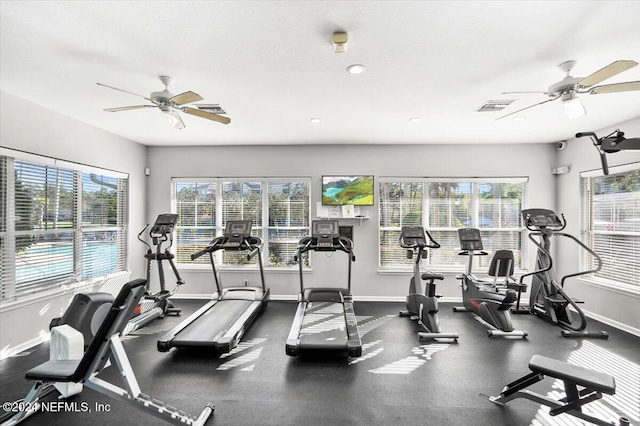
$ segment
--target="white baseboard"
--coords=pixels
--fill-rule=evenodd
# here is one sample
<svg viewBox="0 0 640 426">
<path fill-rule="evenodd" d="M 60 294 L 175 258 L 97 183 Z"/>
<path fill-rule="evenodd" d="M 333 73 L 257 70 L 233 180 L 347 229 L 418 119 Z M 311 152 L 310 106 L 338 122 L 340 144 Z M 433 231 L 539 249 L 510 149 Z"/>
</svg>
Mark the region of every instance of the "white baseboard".
<svg viewBox="0 0 640 426">
<path fill-rule="evenodd" d="M 601 322 L 610 326 L 626 332 L 636 336 L 640 337 L 640 329 L 636 328 L 614 320 L 588 311 L 583 309 L 584 314 L 588 317 Z"/>
</svg>

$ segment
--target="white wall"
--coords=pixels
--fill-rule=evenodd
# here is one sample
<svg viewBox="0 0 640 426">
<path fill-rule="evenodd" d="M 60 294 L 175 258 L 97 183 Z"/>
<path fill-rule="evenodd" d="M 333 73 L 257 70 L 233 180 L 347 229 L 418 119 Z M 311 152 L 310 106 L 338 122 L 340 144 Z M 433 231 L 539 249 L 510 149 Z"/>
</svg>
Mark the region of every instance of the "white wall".
<svg viewBox="0 0 640 426">
<path fill-rule="evenodd" d="M 137 247 L 140 243 L 136 240 L 137 230 L 143 228 L 145 221 L 145 205 L 146 179 L 144 172 L 146 157 L 146 147 L 114 135 L 2 91 L 0 95 L 0 140 L 3 147 L 114 170 L 129 174 L 129 215 L 130 225 L 128 237 L 129 250 L 128 257 L 128 265 L 133 277 L 143 276 L 144 264 Z M 48 331 L 48 323 L 52 317 L 58 315 L 72 295 L 65 295 L 52 300 L 42 301 L 20 307 L 0 310 L 0 351 L 9 351 L 18 344 L 37 338 L 44 332 Z"/>
<path fill-rule="evenodd" d="M 569 223 L 565 231 L 574 235 L 580 237 L 581 210 L 580 172 L 597 169 L 601 169 L 600 158 L 589 138 L 574 139 L 568 141 L 566 149 L 558 152 L 555 166 L 564 165 L 571 165 L 571 170 L 568 174 L 557 176 L 556 187 L 558 198 L 556 211 L 564 213 Z M 571 279 L 565 284 L 568 294 L 585 302 L 582 309 L 635 328 L 640 330 L 640 292 L 630 293 L 625 293 L 588 284 L 578 279 Z M 578 271 L 580 251 L 578 245 L 567 243 L 559 244 L 561 260 L 556 263 L 559 276 L 573 272 Z M 640 118 L 605 129 L 582 129 L 586 132 L 592 131 L 602 138 L 618 128 L 625 133 L 626 138 L 640 137 Z M 608 165 L 612 166 L 640 161 L 640 151 L 625 151 L 607 155 Z"/>
<path fill-rule="evenodd" d="M 321 187 L 320 179 L 323 174 L 373 174 L 378 178 L 382 176 L 414 176 L 463 177 L 526 176 L 530 178 L 528 199 L 530 206 L 554 206 L 554 178 L 550 171 L 556 155 L 555 144 L 532 144 L 526 145 L 506 144 L 502 145 L 402 145 L 398 146 L 358 145 L 239 147 L 150 147 L 148 151 L 148 164 L 151 169 L 148 190 L 148 221 L 153 221 L 158 214 L 170 211 L 170 183 L 172 177 L 311 176 L 312 180 L 312 218 L 316 213 L 316 202 L 320 201 Z M 408 290 L 409 274 L 396 275 L 378 274 L 378 204 L 367 209 L 370 219 L 360 223 L 355 220 L 340 220 L 345 224 L 353 224 L 356 260 L 353 266 L 352 291 L 356 300 L 364 298 L 403 299 Z M 336 252 L 331 260 L 323 254 L 314 253 L 313 272 L 305 276 L 305 286 L 343 286 L 346 281 L 346 256 Z M 299 281 L 296 271 L 285 273 L 269 270 L 266 277 L 273 295 L 296 297 L 299 290 Z M 179 294 L 212 294 L 215 290 L 209 270 L 195 271 L 186 269 L 181 272 L 186 282 Z M 452 273 L 437 290 L 446 298 L 460 298 L 458 282 Z M 259 276 L 229 271 L 222 274 L 225 285 L 241 285 L 243 279 L 249 278 L 250 284 L 256 284 Z"/>
</svg>

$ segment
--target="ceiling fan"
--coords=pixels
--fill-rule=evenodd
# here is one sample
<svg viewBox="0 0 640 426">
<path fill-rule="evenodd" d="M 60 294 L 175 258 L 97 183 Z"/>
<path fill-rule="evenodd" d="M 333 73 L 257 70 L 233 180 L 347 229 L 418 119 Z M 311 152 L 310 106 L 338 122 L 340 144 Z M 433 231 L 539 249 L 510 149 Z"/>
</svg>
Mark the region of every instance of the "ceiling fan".
<svg viewBox="0 0 640 426">
<path fill-rule="evenodd" d="M 595 72 L 586 77 L 573 77 L 569 74 L 577 62 L 572 60 L 560 64 L 559 67 L 566 75 L 563 79 L 549 87 L 547 91 L 501 92 L 505 94 L 534 93 L 539 93 L 547 95 L 549 99 L 543 101 L 526 107 L 510 113 L 498 118 L 497 121 L 501 119 L 545 103 L 560 99 L 564 105 L 568 116 L 571 119 L 576 118 L 586 113 L 581 101 L 576 95 L 585 93 L 592 94 L 597 94 L 618 92 L 635 91 L 640 90 L 640 81 L 635 81 L 593 86 L 620 73 L 638 65 L 638 63 L 632 60 L 618 60 Z"/>
<path fill-rule="evenodd" d="M 160 80 L 165 86 L 164 91 L 152 92 L 148 97 L 125 90 L 99 83 L 98 85 L 138 96 L 150 101 L 153 105 L 138 105 L 110 108 L 104 109 L 104 111 L 115 112 L 146 108 L 158 108 L 167 115 L 173 128 L 181 129 L 185 127 L 184 123 L 177 111 L 215 121 L 224 124 L 229 124 L 230 118 L 226 117 L 199 109 L 190 107 L 184 105 L 203 100 L 201 96 L 191 91 L 188 91 L 174 96 L 169 90 L 169 86 L 172 80 L 169 76 L 159 76 Z"/>
</svg>

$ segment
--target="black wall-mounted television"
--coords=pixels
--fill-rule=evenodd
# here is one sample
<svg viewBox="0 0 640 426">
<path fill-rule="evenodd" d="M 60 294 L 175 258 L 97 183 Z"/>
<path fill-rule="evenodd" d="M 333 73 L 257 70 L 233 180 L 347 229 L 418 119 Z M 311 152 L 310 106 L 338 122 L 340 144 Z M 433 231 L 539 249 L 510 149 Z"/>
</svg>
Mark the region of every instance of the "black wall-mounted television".
<svg viewBox="0 0 640 426">
<path fill-rule="evenodd" d="M 322 177 L 322 205 L 327 206 L 340 206 L 344 205 L 365 206 L 374 206 L 374 175 L 327 175 Z"/>
</svg>

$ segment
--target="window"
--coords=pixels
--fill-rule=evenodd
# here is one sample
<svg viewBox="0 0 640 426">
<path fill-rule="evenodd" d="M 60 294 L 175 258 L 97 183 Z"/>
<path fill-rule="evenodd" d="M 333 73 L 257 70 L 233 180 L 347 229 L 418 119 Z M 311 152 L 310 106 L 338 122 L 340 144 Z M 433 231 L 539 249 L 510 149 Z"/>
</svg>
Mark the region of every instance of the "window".
<svg viewBox="0 0 640 426">
<path fill-rule="evenodd" d="M 610 175 L 604 176 L 600 171 L 582 173 L 583 213 L 583 230 L 586 240 L 586 244 L 602 258 L 602 269 L 594 274 L 596 279 L 617 285 L 622 284 L 636 287 L 640 286 L 640 163 L 610 168 Z M 582 268 L 592 269 L 596 266 L 593 257 L 587 254 L 582 257 Z"/>
<path fill-rule="evenodd" d="M 0 158 L 0 200 L 2 215 L 0 222 L 0 256 L 1 276 L 0 299 L 7 300 L 116 272 L 124 271 L 126 267 L 127 181 L 124 174 L 4 149 Z"/>
<path fill-rule="evenodd" d="M 467 227 L 480 228 L 485 251 L 494 251 L 500 249 L 508 249 L 514 252 L 516 269 L 523 267 L 523 228 L 520 215 L 525 197 L 526 178 L 458 179 L 417 178 L 400 179 L 393 178 L 380 178 L 380 242 L 379 267 L 389 269 L 410 267 L 412 261 L 406 258 L 405 250 L 399 246 L 400 229 L 404 226 L 416 225 L 425 227 L 442 248 L 431 250 L 429 258 L 422 262 L 425 267 L 452 269 L 458 270 L 466 265 L 466 257 L 457 256 L 460 251 L 457 229 Z M 475 267 L 488 268 L 490 257 L 480 257 Z"/>
<path fill-rule="evenodd" d="M 273 179 L 255 178 L 239 179 L 213 178 L 197 179 L 181 178 L 172 180 L 173 211 L 180 216 L 176 229 L 176 255 L 178 264 L 208 264 L 209 260 L 205 255 L 194 261 L 189 258 L 192 253 L 206 247 L 213 238 L 222 234 L 228 220 L 252 219 L 252 234 L 261 238 L 264 243 L 262 249 L 264 265 L 272 267 L 291 266 L 293 256 L 299 240 L 309 232 L 310 178 Z M 246 260 L 246 253 L 224 252 L 219 261 L 224 265 L 256 264 L 258 259 Z"/>
</svg>

